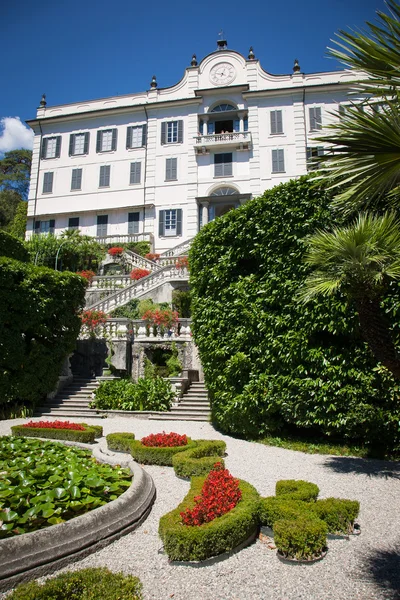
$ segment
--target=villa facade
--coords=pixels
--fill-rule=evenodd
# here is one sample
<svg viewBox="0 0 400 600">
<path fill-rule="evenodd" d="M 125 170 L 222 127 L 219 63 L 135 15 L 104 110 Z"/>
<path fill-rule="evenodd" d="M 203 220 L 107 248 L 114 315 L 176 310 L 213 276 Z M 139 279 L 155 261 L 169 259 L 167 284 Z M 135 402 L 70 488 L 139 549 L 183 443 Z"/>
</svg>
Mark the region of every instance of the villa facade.
<svg viewBox="0 0 400 600">
<path fill-rule="evenodd" d="M 321 134 L 322 127 L 336 118 L 331 112 L 341 112 L 349 102 L 346 85 L 354 76 L 346 71 L 303 74 L 296 60 L 291 75 L 271 75 L 263 69 L 251 49 L 247 58 L 227 47 L 226 41 L 219 40 L 217 49 L 198 63 L 194 55 L 180 82 L 170 88 L 158 88 L 155 76 L 146 92 L 49 107 L 43 97 L 35 119 L 28 122 L 35 134 L 29 199 L 27 235 L 50 232 L 57 235 L 66 229 L 78 229 L 105 242 L 116 242 L 149 240 L 155 252 L 164 252 L 194 237 L 202 225 L 282 182 L 307 173 L 310 157 L 320 155 L 325 148 L 314 138 Z"/>
</svg>

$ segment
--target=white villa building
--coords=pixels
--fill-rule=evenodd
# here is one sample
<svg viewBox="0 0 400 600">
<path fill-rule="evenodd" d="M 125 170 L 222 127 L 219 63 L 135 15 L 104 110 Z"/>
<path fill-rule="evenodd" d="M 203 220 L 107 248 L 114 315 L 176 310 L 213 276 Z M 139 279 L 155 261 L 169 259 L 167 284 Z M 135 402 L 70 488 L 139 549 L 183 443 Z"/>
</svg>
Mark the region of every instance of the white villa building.
<svg viewBox="0 0 400 600">
<path fill-rule="evenodd" d="M 151 241 L 153 252 L 164 252 L 194 237 L 202 225 L 280 183 L 307 173 L 307 159 L 324 151 L 320 142 L 315 141 L 323 125 L 335 118 L 330 113 L 349 103 L 346 83 L 355 77 L 348 71 L 303 74 L 296 60 L 291 74 L 273 75 L 264 70 L 251 49 L 247 58 L 228 48 L 225 40 L 218 40 L 218 49 L 207 56 L 198 64 L 195 55 L 177 85 L 159 89 L 154 76 L 148 91 L 57 106 L 48 106 L 43 96 L 35 119 L 28 121 L 35 134 L 29 200 L 27 234 L 49 232 L 59 234 L 66 229 L 78 228 L 84 234 L 95 236 L 108 243 L 147 240 Z"/>
</svg>

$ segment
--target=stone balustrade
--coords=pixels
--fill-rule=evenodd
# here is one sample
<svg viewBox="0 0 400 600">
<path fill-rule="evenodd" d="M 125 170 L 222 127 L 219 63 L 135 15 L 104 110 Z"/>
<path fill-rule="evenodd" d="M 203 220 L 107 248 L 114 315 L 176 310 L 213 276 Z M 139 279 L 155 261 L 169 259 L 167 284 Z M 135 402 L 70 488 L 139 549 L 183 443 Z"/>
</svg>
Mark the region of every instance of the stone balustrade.
<svg viewBox="0 0 400 600">
<path fill-rule="evenodd" d="M 136 243 L 142 241 L 146 241 L 150 243 L 150 251 L 153 251 L 154 245 L 154 237 L 152 233 L 146 233 L 128 234 L 98 236 L 94 239 L 100 243 L 106 245 L 113 244 Z"/>
<path fill-rule="evenodd" d="M 133 252 L 126 249 L 124 252 L 126 263 L 130 265 L 133 268 L 141 268 L 145 269 L 153 271 L 158 269 L 162 267 L 156 262 L 149 260 L 144 257 Z"/>
<path fill-rule="evenodd" d="M 97 276 L 93 277 L 89 290 L 115 290 L 119 288 L 123 288 L 130 284 L 132 280 L 131 280 L 129 275 L 106 275 L 102 276 Z"/>
<path fill-rule="evenodd" d="M 174 257 L 183 256 L 187 255 L 192 242 L 194 238 L 185 241 L 171 249 L 166 251 L 162 253 L 159 260 L 163 260 L 165 258 L 170 257 Z"/>
<path fill-rule="evenodd" d="M 96 334 L 96 338 L 117 341 L 133 341 L 136 343 L 153 341 L 172 342 L 176 340 L 184 341 L 191 340 L 191 319 L 184 318 L 178 319 L 178 322 L 168 330 L 151 324 L 143 320 L 133 320 L 125 318 L 109 318 L 105 324 L 98 327 Z M 89 333 L 80 332 L 79 339 L 88 339 L 91 337 Z"/>
</svg>

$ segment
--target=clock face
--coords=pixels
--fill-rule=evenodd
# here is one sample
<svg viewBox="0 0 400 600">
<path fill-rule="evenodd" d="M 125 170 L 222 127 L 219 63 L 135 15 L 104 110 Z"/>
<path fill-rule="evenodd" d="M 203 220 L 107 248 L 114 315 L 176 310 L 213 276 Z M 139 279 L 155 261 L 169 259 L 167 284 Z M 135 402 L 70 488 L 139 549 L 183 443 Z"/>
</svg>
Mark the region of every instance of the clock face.
<svg viewBox="0 0 400 600">
<path fill-rule="evenodd" d="M 230 64 L 225 62 L 221 62 L 216 65 L 211 69 L 210 74 L 210 81 L 216 85 L 224 85 L 228 84 L 233 81 L 236 75 L 234 67 Z"/>
</svg>

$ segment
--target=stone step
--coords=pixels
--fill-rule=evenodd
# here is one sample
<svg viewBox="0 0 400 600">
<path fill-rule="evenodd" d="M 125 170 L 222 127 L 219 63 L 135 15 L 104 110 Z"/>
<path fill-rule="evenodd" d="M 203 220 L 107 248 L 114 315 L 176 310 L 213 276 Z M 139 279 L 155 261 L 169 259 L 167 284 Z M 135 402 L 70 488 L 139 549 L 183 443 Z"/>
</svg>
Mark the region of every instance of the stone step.
<svg viewBox="0 0 400 600">
<path fill-rule="evenodd" d="M 205 403 L 187 402 L 180 402 L 177 406 L 176 408 L 183 409 L 193 409 L 206 410 L 210 411 L 210 407 L 209 403 Z"/>
<path fill-rule="evenodd" d="M 102 415 L 98 415 L 95 411 L 86 410 L 76 410 L 72 411 L 64 410 L 53 410 L 55 409 L 45 412 L 41 412 L 40 414 L 36 414 L 33 416 L 48 417 L 57 418 L 62 417 L 70 419 L 85 418 L 102 418 Z"/>
<path fill-rule="evenodd" d="M 74 409 L 85 410 L 85 409 L 89 410 L 89 404 L 88 402 L 84 403 L 82 403 L 71 401 L 72 402 L 64 403 L 54 403 L 52 402 L 47 404 L 46 406 L 40 407 L 40 410 L 65 409 L 67 410 Z"/>
<path fill-rule="evenodd" d="M 205 416 L 200 416 L 182 415 L 177 416 L 170 413 L 166 413 L 163 415 L 153 415 L 149 417 L 149 420 L 159 420 L 182 421 L 196 421 L 209 422 L 209 418 Z"/>
</svg>

